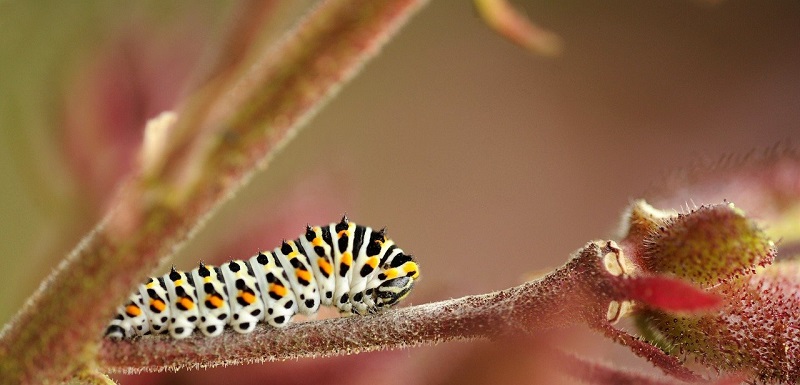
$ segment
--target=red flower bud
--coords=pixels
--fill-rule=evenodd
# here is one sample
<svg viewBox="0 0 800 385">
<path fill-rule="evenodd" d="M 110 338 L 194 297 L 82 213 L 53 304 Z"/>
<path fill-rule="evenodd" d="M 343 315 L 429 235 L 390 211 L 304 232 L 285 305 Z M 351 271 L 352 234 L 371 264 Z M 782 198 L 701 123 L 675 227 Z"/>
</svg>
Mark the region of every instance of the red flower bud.
<svg viewBox="0 0 800 385">
<path fill-rule="evenodd" d="M 689 213 L 670 216 L 638 201 L 631 211 L 629 233 L 623 242 L 630 249 L 631 261 L 637 268 L 636 274 L 650 274 L 671 275 L 703 288 L 707 293 L 723 299 L 722 306 L 714 312 L 698 314 L 676 313 L 650 299 L 640 300 L 633 310 L 637 324 L 648 339 L 669 354 L 685 360 L 693 360 L 716 370 L 729 373 L 750 373 L 753 378 L 765 381 L 797 382 L 800 378 L 800 312 L 800 262 L 789 261 L 763 268 L 773 262 L 776 251 L 773 243 L 752 219 L 729 203 L 702 207 Z M 660 298 L 664 293 L 650 292 L 652 298 Z M 666 295 L 668 305 L 675 295 Z"/>
</svg>

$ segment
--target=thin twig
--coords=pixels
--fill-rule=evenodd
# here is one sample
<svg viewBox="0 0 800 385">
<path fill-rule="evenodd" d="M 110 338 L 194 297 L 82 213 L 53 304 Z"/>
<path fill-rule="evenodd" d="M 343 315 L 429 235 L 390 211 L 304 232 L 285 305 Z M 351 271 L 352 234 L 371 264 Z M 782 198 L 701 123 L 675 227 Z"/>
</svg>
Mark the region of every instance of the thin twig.
<svg viewBox="0 0 800 385">
<path fill-rule="evenodd" d="M 591 361 L 578 356 L 553 349 L 550 353 L 550 361 L 562 369 L 564 373 L 587 384 L 598 385 L 624 385 L 628 384 L 645 385 L 674 385 L 685 384 L 685 382 L 673 379 L 656 378 L 656 377 L 618 368 L 606 363 Z"/>
<path fill-rule="evenodd" d="M 558 35 L 535 24 L 506 0 L 473 0 L 476 10 L 487 25 L 512 42 L 525 49 L 540 55 L 548 57 L 557 57 L 563 52 L 563 41 Z"/>
<path fill-rule="evenodd" d="M 636 355 L 646 359 L 669 375 L 684 381 L 691 382 L 696 382 L 701 380 L 700 376 L 684 366 L 678 358 L 665 354 L 657 347 L 636 337 L 614 328 L 607 323 L 601 322 L 594 322 L 592 327 L 603 332 L 610 339 L 622 345 L 627 347 Z"/>
</svg>

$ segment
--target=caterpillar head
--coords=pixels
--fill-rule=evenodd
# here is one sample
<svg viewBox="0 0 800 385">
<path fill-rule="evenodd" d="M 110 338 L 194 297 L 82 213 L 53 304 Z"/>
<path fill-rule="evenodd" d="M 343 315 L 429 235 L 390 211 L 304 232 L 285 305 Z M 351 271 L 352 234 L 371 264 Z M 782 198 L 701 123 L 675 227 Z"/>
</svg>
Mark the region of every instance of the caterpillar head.
<svg viewBox="0 0 800 385">
<path fill-rule="evenodd" d="M 389 265 L 384 267 L 378 277 L 381 282 L 375 289 L 372 294 L 375 310 L 391 307 L 407 296 L 415 283 L 419 276 L 419 266 L 413 261 L 412 256 L 400 254 Z"/>
<path fill-rule="evenodd" d="M 374 301 L 378 309 L 391 307 L 407 296 L 412 288 L 415 282 L 414 278 L 404 276 L 386 281 L 375 289 L 375 297 Z"/>
</svg>

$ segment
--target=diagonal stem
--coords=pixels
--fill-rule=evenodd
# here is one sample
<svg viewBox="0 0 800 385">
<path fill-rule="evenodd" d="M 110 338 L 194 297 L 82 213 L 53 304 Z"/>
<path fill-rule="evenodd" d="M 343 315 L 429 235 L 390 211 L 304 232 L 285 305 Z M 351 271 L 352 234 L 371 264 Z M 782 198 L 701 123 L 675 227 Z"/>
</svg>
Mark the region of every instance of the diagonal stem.
<svg viewBox="0 0 800 385">
<path fill-rule="evenodd" d="M 0 334 L 0 383 L 39 383 L 59 381 L 95 361 L 99 337 L 114 309 L 134 287 L 164 259 L 172 255 L 202 225 L 203 221 L 228 199 L 291 138 L 302 125 L 352 76 L 425 1 L 421 0 L 329 0 L 321 3 L 268 55 L 263 54 L 253 67 L 227 87 L 227 91 L 208 116 L 192 106 L 202 105 L 203 92 L 196 93 L 181 109 L 158 159 L 129 179 L 115 201 L 114 208 L 92 232 L 86 236 L 41 286 Z"/>
<path fill-rule="evenodd" d="M 631 335 L 613 327 L 603 320 L 596 320 L 589 325 L 604 333 L 607 337 L 620 344 L 629 348 L 632 352 L 638 356 L 646 359 L 669 375 L 687 382 L 698 382 L 702 378 L 686 367 L 675 357 L 667 355 L 657 347 Z"/>
</svg>

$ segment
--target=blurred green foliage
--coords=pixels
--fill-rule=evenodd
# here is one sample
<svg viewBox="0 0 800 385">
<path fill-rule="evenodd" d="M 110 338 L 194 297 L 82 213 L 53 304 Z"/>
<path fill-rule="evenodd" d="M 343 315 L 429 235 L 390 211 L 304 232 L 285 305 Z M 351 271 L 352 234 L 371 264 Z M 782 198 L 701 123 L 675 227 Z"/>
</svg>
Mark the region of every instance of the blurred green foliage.
<svg viewBox="0 0 800 385">
<path fill-rule="evenodd" d="M 0 324 L 5 323 L 62 257 L 96 221 L 96 208 L 81 195 L 61 145 L 64 101 L 71 97 L 66 87 L 75 72 L 109 36 L 134 23 L 145 21 L 167 27 L 191 8 L 191 14 L 205 21 L 220 20 L 226 13 L 227 2 L 216 2 L 197 7 L 191 1 L 176 2 L 144 1 L 138 2 L 104 1 L 61 2 L 53 1 L 13 2 L 3 0 L 0 4 L 0 187 L 0 269 L 4 274 L 0 295 Z"/>
</svg>

